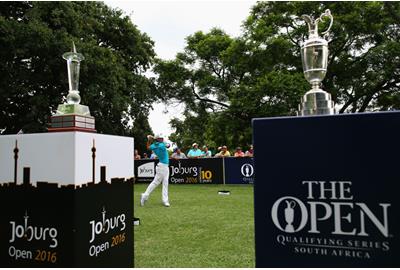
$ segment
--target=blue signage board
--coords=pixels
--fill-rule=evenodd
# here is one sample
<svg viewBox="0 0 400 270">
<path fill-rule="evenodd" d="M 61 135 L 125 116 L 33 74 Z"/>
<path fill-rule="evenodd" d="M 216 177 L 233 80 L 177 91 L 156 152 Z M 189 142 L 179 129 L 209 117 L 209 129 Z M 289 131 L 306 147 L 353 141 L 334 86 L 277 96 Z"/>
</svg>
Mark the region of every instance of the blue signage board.
<svg viewBox="0 0 400 270">
<path fill-rule="evenodd" d="M 399 192 L 400 112 L 385 112 L 326 116 L 288 117 L 253 120 L 256 178 L 254 186 L 255 202 L 255 223 L 256 267 L 400 267 L 400 199 Z"/>
<path fill-rule="evenodd" d="M 253 184 L 254 182 L 255 171 L 254 170 L 253 158 L 248 157 L 238 158 L 232 157 L 230 158 L 224 158 L 225 166 L 224 164 L 225 172 L 225 184 Z"/>
<path fill-rule="evenodd" d="M 172 159 L 170 161 L 170 183 L 181 184 L 223 184 L 223 180 L 222 159 L 216 158 L 200 158 L 198 159 L 180 159 L 176 160 Z"/>
<path fill-rule="evenodd" d="M 170 173 L 169 178 L 169 182 L 175 184 L 223 184 L 223 158 L 201 158 L 199 159 L 169 159 L 169 165 Z M 140 160 L 135 160 L 135 164 L 134 168 L 135 172 L 135 181 L 139 183 L 142 182 L 151 182 L 154 178 L 155 174 L 155 170 L 158 160 L 150 159 L 144 159 Z"/>
</svg>

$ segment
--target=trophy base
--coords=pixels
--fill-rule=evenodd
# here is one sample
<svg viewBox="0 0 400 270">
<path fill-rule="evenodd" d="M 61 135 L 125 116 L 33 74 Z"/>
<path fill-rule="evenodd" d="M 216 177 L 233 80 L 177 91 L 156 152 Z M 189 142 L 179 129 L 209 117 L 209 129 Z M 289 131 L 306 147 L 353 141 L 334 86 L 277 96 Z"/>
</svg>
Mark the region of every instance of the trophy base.
<svg viewBox="0 0 400 270">
<path fill-rule="evenodd" d="M 95 118 L 90 115 L 89 107 L 84 105 L 78 104 L 60 104 L 57 109 L 56 114 L 50 117 L 50 126 L 48 129 L 49 132 L 62 132 L 71 131 L 92 132 L 96 132 L 95 127 Z"/>
<path fill-rule="evenodd" d="M 74 114 L 69 114 L 67 115 L 55 115 L 51 117 L 50 122 L 50 126 L 48 129 L 49 132 L 56 132 L 75 131 L 92 132 L 96 132 L 95 127 L 95 121 L 94 117 L 90 116 L 86 116 Z"/>
<path fill-rule="evenodd" d="M 327 92 L 321 89 L 313 89 L 309 91 L 302 97 L 300 106 L 299 107 L 298 115 L 302 116 L 309 115 L 331 115 L 335 114 L 334 102 L 331 99 L 331 95 Z"/>
<path fill-rule="evenodd" d="M 90 112 L 89 107 L 84 105 L 78 104 L 59 104 L 57 109 L 56 116 L 59 115 L 64 115 L 73 114 L 85 116 L 90 116 Z"/>
</svg>

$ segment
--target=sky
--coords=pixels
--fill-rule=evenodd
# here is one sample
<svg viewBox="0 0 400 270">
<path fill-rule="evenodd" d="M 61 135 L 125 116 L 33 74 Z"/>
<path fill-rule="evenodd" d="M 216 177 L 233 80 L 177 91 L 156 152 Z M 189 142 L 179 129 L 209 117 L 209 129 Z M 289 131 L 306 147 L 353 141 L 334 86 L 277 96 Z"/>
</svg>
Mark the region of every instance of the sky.
<svg viewBox="0 0 400 270">
<path fill-rule="evenodd" d="M 249 14 L 251 7 L 257 2 L 253 0 L 231 1 L 226 0 L 222 1 L 196 1 L 192 0 L 180 1 L 161 1 L 149 0 L 145 1 L 131 0 L 109 0 L 103 2 L 108 6 L 121 9 L 127 15 L 131 17 L 132 21 L 138 28 L 141 32 L 145 32 L 155 43 L 155 51 L 158 57 L 165 59 L 174 59 L 176 54 L 184 49 L 186 37 L 198 31 L 208 32 L 211 28 L 216 27 L 220 28 L 233 37 L 240 36 L 242 22 L 246 19 Z M 150 113 L 149 118 L 149 122 L 155 134 L 160 133 L 166 136 L 173 132 L 168 122 L 172 117 L 182 117 L 183 106 L 171 106 L 167 108 L 164 104 L 153 104 L 154 109 Z"/>
</svg>

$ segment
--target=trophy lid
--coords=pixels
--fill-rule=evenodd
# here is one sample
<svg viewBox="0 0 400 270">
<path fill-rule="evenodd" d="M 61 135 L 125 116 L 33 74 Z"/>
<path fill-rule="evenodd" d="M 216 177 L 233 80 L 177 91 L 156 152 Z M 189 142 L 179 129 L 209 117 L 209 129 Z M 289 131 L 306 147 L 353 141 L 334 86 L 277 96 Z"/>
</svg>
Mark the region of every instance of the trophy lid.
<svg viewBox="0 0 400 270">
<path fill-rule="evenodd" d="M 81 53 L 77 53 L 76 48 L 74 42 L 72 42 L 72 50 L 71 52 L 67 52 L 62 55 L 62 57 L 66 60 L 75 61 L 79 61 L 77 62 L 84 60 L 85 58 Z"/>
<path fill-rule="evenodd" d="M 321 38 L 318 33 L 318 23 L 325 20 L 323 19 L 327 16 L 330 20 L 330 23 L 326 31 L 320 33 L 325 37 L 327 35 L 333 23 L 333 17 L 329 9 L 326 9 L 325 12 L 320 15 L 320 17 L 314 20 L 313 18 L 308 15 L 303 15 L 301 16 L 306 22 L 308 26 L 309 32 L 309 39 L 321 39 Z"/>
</svg>

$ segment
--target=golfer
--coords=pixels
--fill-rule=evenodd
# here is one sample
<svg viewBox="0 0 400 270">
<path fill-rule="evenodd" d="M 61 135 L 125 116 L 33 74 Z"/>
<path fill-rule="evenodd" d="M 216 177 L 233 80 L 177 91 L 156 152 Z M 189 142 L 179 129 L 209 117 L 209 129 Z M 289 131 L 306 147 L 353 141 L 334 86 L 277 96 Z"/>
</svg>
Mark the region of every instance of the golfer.
<svg viewBox="0 0 400 270">
<path fill-rule="evenodd" d="M 153 151 L 159 157 L 159 162 L 156 167 L 156 174 L 153 181 L 150 183 L 145 192 L 141 194 L 141 199 L 140 203 L 142 207 L 148 199 L 153 190 L 162 182 L 162 201 L 164 206 L 168 207 L 170 206 L 168 196 L 168 190 L 169 168 L 169 158 L 166 145 L 163 141 L 163 137 L 161 134 L 155 135 L 157 136 L 148 135 L 147 148 Z M 155 142 L 152 141 L 155 139 Z"/>
</svg>

